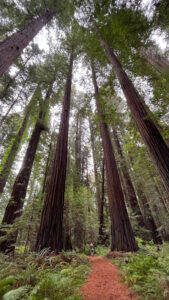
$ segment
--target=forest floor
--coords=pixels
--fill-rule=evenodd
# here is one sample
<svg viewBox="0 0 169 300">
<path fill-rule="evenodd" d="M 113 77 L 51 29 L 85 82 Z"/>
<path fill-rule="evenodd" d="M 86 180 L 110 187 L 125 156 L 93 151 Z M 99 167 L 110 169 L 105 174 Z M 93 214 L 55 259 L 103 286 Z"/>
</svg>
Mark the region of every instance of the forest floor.
<svg viewBox="0 0 169 300">
<path fill-rule="evenodd" d="M 84 297 L 85 300 L 134 300 L 136 299 L 125 284 L 119 282 L 120 277 L 120 273 L 118 269 L 113 265 L 108 260 L 101 257 L 91 257 L 89 258 L 92 264 L 92 270 L 87 279 L 85 284 L 82 289 L 82 293 Z"/>
</svg>

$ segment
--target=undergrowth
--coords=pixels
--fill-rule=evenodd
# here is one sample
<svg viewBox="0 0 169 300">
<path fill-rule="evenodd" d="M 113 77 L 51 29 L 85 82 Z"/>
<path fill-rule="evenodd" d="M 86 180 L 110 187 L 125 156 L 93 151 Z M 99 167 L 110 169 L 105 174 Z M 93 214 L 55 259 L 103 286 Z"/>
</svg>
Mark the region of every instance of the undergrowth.
<svg viewBox="0 0 169 300">
<path fill-rule="evenodd" d="M 1 267 L 0 272 L 0 299 L 5 300 L 55 300 L 78 300 L 82 299 L 80 293 L 80 288 L 83 284 L 87 276 L 90 269 L 90 264 L 88 260 L 84 255 L 80 255 L 70 252 L 63 252 L 58 255 L 51 255 L 47 256 L 43 255 L 38 255 L 34 253 L 27 255 L 20 254 L 15 257 L 15 260 L 11 260 L 10 258 L 0 254 L 0 263 Z"/>
<path fill-rule="evenodd" d="M 103 256 L 106 256 L 107 252 L 108 254 L 109 248 L 108 247 L 104 247 L 104 246 L 99 245 L 94 249 L 95 255 L 101 256 L 105 257 Z"/>
<path fill-rule="evenodd" d="M 122 281 L 126 283 L 138 296 L 137 300 L 138 299 L 157 300 L 155 299 L 165 300 L 169 300 L 169 244 L 165 242 L 162 246 L 158 247 L 151 242 L 146 243 L 140 239 L 138 239 L 139 247 L 139 251 L 136 253 L 127 253 L 122 257 L 117 257 L 111 261 L 118 266 L 122 274 Z"/>
</svg>

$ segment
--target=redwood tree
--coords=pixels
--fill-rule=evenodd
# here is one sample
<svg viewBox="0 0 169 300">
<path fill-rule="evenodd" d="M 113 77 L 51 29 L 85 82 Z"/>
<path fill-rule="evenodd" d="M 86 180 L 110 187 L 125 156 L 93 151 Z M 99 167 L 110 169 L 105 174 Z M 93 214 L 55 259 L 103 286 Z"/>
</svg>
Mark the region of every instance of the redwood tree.
<svg viewBox="0 0 169 300">
<path fill-rule="evenodd" d="M 142 48 L 139 53 L 140 53 L 140 55 L 146 59 L 159 73 L 169 73 L 169 60 L 165 57 L 164 57 L 158 53 L 156 49 L 151 48 L 147 49 Z"/>
<path fill-rule="evenodd" d="M 150 155 L 162 179 L 168 192 L 169 190 L 169 150 L 159 131 L 155 125 L 153 121 L 148 114 L 134 86 L 130 79 L 128 77 L 126 73 L 123 69 L 119 61 L 113 51 L 105 41 L 100 37 L 100 44 L 104 49 L 110 62 L 112 65 L 118 79 L 120 83 L 122 89 L 127 100 L 128 107 L 130 108 L 132 115 L 134 119 L 147 148 Z"/>
<path fill-rule="evenodd" d="M 99 99 L 99 90 L 97 85 L 96 76 L 94 68 L 94 64 L 92 62 L 92 72 L 94 88 L 95 92 L 96 104 L 99 117 L 100 135 L 101 133 L 104 155 L 106 172 L 107 182 L 107 187 L 109 202 L 110 213 L 111 223 L 111 231 L 112 237 L 111 246 L 111 250 L 128 251 L 137 251 L 138 247 L 134 237 L 133 231 L 130 222 L 127 212 L 125 204 L 119 176 L 117 167 L 112 146 L 107 124 L 105 123 L 104 118 Z"/>
<path fill-rule="evenodd" d="M 7 149 L 8 156 L 7 154 L 7 157 L 5 152 L 4 157 L 4 158 L 2 161 L 0 169 L 0 193 L 2 193 L 5 187 L 11 168 L 14 162 L 15 158 L 20 146 L 22 139 L 23 136 L 27 126 L 30 115 L 32 112 L 33 106 L 37 98 L 38 94 L 37 95 L 39 87 L 38 89 L 38 86 L 34 93 L 29 104 L 28 105 L 25 110 L 25 115 L 20 127 L 18 131 L 14 140 L 12 140 L 10 145 L 9 146 L 9 150 Z"/>
<path fill-rule="evenodd" d="M 126 164 L 122 151 L 118 136 L 117 132 L 115 128 L 113 128 L 113 134 L 117 152 L 119 156 L 120 160 L 120 164 L 123 175 L 125 186 L 126 192 L 127 190 L 128 203 L 127 203 L 132 211 L 136 216 L 136 219 L 140 227 L 145 227 L 145 226 L 142 214 L 138 203 L 137 198 L 132 181 L 131 180 L 129 172 L 127 168 Z"/>
<path fill-rule="evenodd" d="M 22 51 L 29 43 L 38 33 L 42 28 L 45 25 L 52 19 L 53 15 L 53 13 L 47 10 L 45 14 L 37 19 L 33 21 L 29 24 L 23 29 L 16 32 L 9 37 L 7 37 L 4 41 L 0 42 L 0 78 L 6 70 L 10 67 L 16 58 L 20 55 Z"/>
<path fill-rule="evenodd" d="M 41 133 L 45 128 L 43 123 L 45 118 L 49 102 L 49 98 L 52 91 L 52 87 L 54 80 L 53 80 L 50 85 L 47 92 L 42 108 L 40 109 L 39 116 L 34 129 L 23 161 L 22 166 L 15 180 L 12 191 L 10 200 L 6 208 L 1 227 L 0 236 L 4 236 L 6 232 L 2 229 L 4 229 L 6 225 L 13 224 L 16 219 L 21 216 L 25 197 L 34 160 L 39 141 Z M 17 236 L 17 232 L 14 228 L 13 232 L 6 236 L 0 244 L 0 251 L 6 253 L 14 251 L 14 245 L 13 245 L 16 241 Z"/>
<path fill-rule="evenodd" d="M 71 93 L 72 73 L 73 63 L 73 50 L 70 56 L 69 70 L 68 71 L 65 90 L 59 131 L 54 159 L 51 174 L 43 208 L 38 236 L 37 235 L 36 250 L 38 251 L 44 248 L 50 248 L 51 251 L 55 251 L 56 253 L 62 250 L 63 246 L 63 213 L 64 201 L 65 183 L 66 177 L 67 155 L 68 138 L 69 120 L 70 107 Z"/>
</svg>

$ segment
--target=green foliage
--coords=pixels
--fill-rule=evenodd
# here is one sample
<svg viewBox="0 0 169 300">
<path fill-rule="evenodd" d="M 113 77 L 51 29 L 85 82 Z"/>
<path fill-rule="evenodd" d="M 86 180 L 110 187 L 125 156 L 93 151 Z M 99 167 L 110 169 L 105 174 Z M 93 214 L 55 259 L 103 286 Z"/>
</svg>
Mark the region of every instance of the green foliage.
<svg viewBox="0 0 169 300">
<path fill-rule="evenodd" d="M 109 248 L 99 245 L 95 247 L 94 252 L 96 255 L 101 256 L 106 256 L 107 252 L 108 254 Z"/>
<path fill-rule="evenodd" d="M 90 265 L 88 259 L 83 255 L 78 255 L 72 252 L 63 252 L 59 255 L 52 255 L 48 256 L 38 255 L 33 253 L 27 256 L 25 255 L 18 255 L 13 262 L 10 262 L 10 258 L 5 260 L 3 255 L 0 256 L 0 260 L 2 268 L 0 274 L 0 299 L 7 300 L 39 300 L 43 299 L 60 300 L 64 299 L 71 300 L 80 300 L 81 298 L 79 290 L 87 276 L 90 269 Z"/>
<path fill-rule="evenodd" d="M 20 287 L 16 289 L 14 289 L 4 294 L 6 295 L 3 296 L 3 300 L 17 300 L 21 299 L 19 300 L 25 299 L 25 295 L 27 294 L 28 290 L 29 287 L 25 286 L 21 286 L 23 287 Z"/>
<path fill-rule="evenodd" d="M 169 256 L 168 252 L 169 248 L 169 244 L 167 243 L 163 244 L 159 249 L 152 242 L 146 243 L 142 239 L 137 239 L 140 248 L 137 254 L 131 253 L 127 255 L 129 259 L 126 260 L 119 258 L 113 261 L 120 269 L 122 274 L 122 280 L 134 291 L 138 294 L 138 299 L 163 299 L 167 300 L 169 295 Z"/>
</svg>

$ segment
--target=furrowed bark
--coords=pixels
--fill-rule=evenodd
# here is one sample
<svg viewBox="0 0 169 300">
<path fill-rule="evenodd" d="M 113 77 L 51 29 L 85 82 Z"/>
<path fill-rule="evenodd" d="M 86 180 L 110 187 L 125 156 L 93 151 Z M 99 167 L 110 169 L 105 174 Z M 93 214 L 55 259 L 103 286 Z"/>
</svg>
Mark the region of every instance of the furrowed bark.
<svg viewBox="0 0 169 300">
<path fill-rule="evenodd" d="M 93 63 L 92 64 L 92 71 L 93 81 L 95 92 L 96 103 L 98 114 L 100 119 L 99 124 L 100 128 L 100 132 L 102 139 L 102 143 L 104 152 L 105 166 L 106 168 L 107 186 L 109 202 L 111 225 L 112 240 L 111 243 L 111 250 L 126 251 L 137 251 L 138 247 L 134 237 L 133 231 L 130 223 L 125 204 L 122 190 L 120 180 L 116 163 L 109 133 L 107 124 L 104 121 L 104 116 L 102 112 L 101 107 L 99 100 L 99 90 L 97 85 L 96 76 Z"/>
<path fill-rule="evenodd" d="M 130 108 L 133 117 L 143 139 L 151 158 L 155 165 L 161 177 L 168 192 L 169 192 L 169 150 L 166 144 L 157 128 L 152 120 L 148 114 L 134 86 L 123 69 L 120 63 L 115 55 L 113 51 L 104 40 L 100 37 L 100 44 L 104 49 L 110 62 L 112 65 L 118 79 L 121 85 L 121 87 L 127 100 L 128 107 Z"/>
<path fill-rule="evenodd" d="M 73 62 L 73 52 L 70 56 L 70 61 L 66 84 L 63 104 L 59 131 L 54 159 L 51 174 L 42 212 L 41 221 L 36 243 L 36 251 L 39 251 L 44 248 L 50 248 L 51 251 L 55 251 L 57 253 L 62 250 L 63 246 L 63 213 L 64 201 L 65 183 L 66 177 L 67 155 L 68 140 L 69 118 L 70 109 L 71 91 L 72 74 Z"/>
<path fill-rule="evenodd" d="M 42 28 L 44 26 L 51 20 L 53 16 L 52 12 L 47 11 L 44 15 L 33 21 L 29 24 L 23 29 L 18 31 L 9 37 L 4 40 L 4 41 L 0 42 L 0 78 L 6 70 L 10 67 L 16 58 L 20 55 L 22 51 L 29 43 L 38 33 Z"/>
</svg>

